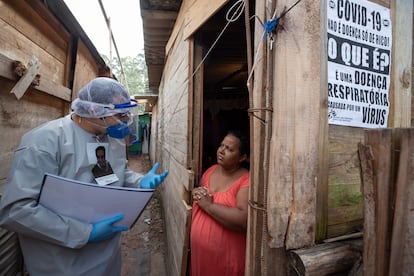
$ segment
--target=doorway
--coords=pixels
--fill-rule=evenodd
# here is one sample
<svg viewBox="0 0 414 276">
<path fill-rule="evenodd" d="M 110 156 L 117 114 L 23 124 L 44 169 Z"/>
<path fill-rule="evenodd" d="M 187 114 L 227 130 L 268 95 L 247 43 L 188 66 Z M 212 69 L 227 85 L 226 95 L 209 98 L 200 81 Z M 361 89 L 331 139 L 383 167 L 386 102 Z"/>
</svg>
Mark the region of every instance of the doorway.
<svg viewBox="0 0 414 276">
<path fill-rule="evenodd" d="M 216 163 L 216 151 L 223 138 L 229 130 L 240 130 L 245 136 L 249 137 L 249 118 L 248 114 L 249 102 L 249 96 L 246 83 L 248 75 L 247 62 L 246 34 L 244 13 L 234 22 L 228 23 L 226 16 L 231 6 L 230 2 L 207 21 L 194 35 L 195 49 L 194 53 L 201 56 L 193 58 L 195 62 L 204 59 L 202 64 L 201 75 L 202 80 L 199 86 L 201 93 L 200 99 L 202 103 L 200 107 L 201 111 L 200 126 L 200 161 L 199 172 L 200 177 L 207 168 Z"/>
</svg>

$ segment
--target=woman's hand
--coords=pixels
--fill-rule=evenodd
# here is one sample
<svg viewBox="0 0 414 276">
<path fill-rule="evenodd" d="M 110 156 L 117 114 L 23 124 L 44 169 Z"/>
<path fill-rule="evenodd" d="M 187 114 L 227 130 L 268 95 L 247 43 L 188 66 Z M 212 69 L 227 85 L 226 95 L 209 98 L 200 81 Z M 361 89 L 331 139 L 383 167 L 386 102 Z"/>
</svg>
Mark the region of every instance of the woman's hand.
<svg viewBox="0 0 414 276">
<path fill-rule="evenodd" d="M 213 198 L 211 194 L 206 187 L 199 187 L 192 190 L 193 201 L 196 203 L 203 209 L 207 206 L 213 202 Z"/>
<path fill-rule="evenodd" d="M 248 203 L 248 195 L 249 191 L 248 187 L 241 188 L 237 194 L 236 200 L 237 202 L 236 207 L 231 207 L 216 203 L 213 202 L 213 195 L 209 192 L 207 188 L 203 187 L 199 187 L 192 190 L 193 201 L 205 212 L 220 224 L 229 229 L 239 231 L 246 231 L 247 227 Z"/>
</svg>

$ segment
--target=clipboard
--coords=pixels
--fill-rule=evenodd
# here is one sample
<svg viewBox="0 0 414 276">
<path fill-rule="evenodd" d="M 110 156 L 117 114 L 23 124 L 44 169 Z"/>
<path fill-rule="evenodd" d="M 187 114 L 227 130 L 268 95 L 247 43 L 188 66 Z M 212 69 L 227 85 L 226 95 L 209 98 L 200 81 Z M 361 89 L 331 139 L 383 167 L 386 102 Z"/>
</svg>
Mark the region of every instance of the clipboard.
<svg viewBox="0 0 414 276">
<path fill-rule="evenodd" d="M 38 203 L 56 213 L 89 223 L 94 223 L 102 219 L 110 217 L 120 213 L 124 215 L 123 219 L 115 224 L 117 225 L 124 225 L 131 229 L 138 219 L 154 194 L 154 189 L 144 189 L 109 186 L 102 186 L 85 182 L 74 180 L 51 174 L 46 173 L 44 177 L 38 201 Z"/>
</svg>

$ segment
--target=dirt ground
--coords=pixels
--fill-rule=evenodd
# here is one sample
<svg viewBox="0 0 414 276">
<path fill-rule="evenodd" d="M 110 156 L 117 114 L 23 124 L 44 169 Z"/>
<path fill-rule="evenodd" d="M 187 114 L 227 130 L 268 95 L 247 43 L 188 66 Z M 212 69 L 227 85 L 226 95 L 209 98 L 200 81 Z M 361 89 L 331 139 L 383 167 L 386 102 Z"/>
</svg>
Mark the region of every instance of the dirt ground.
<svg viewBox="0 0 414 276">
<path fill-rule="evenodd" d="M 162 211 L 160 203 L 160 195 L 156 192 L 132 229 L 122 234 L 122 249 L 123 255 L 122 276 L 161 276 L 166 275 L 165 259 L 166 257 L 166 247 L 164 227 L 162 216 Z M 129 167 L 135 171 L 145 173 L 151 168 L 150 161 L 148 155 L 129 155 Z"/>
</svg>

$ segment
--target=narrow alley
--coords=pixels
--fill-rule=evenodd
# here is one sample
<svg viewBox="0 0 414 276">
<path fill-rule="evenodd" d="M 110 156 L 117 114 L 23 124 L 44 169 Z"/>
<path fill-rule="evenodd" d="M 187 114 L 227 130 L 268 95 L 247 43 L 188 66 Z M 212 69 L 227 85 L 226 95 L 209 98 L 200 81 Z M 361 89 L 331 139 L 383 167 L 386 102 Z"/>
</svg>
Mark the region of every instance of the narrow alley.
<svg viewBox="0 0 414 276">
<path fill-rule="evenodd" d="M 122 276 L 160 276 L 167 275 L 165 267 L 166 250 L 164 226 L 162 216 L 162 210 L 159 193 L 155 192 L 153 197 L 150 201 L 133 228 L 128 231 L 123 233 L 122 242 L 123 261 L 122 270 Z M 148 155 L 129 155 L 129 167 L 133 170 L 145 174 L 151 167 L 150 161 Z"/>
</svg>

